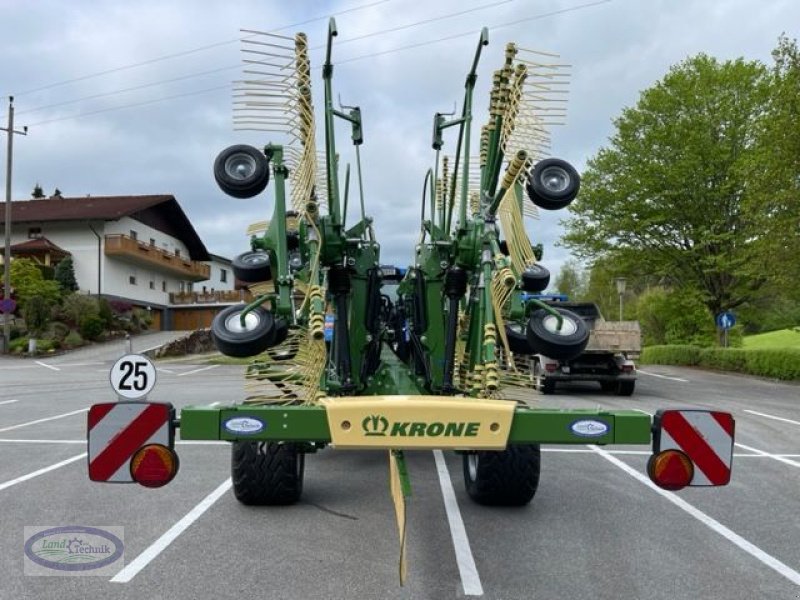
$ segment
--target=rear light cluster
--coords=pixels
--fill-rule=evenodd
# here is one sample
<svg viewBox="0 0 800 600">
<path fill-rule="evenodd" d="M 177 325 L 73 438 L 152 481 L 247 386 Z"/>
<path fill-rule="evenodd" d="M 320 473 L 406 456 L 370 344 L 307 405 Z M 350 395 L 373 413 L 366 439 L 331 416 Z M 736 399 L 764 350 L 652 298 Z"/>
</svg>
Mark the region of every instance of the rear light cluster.
<svg viewBox="0 0 800 600">
<path fill-rule="evenodd" d="M 647 464 L 647 471 L 650 478 L 657 486 L 670 491 L 677 491 L 689 485 L 694 476 L 694 465 L 692 461 L 684 452 L 674 449 L 668 449 L 651 456 Z"/>
<path fill-rule="evenodd" d="M 631 364 L 623 364 L 621 367 L 621 371 L 626 373 L 633 372 L 634 368 L 635 367 Z"/>
<path fill-rule="evenodd" d="M 545 362 L 544 367 L 546 371 L 551 373 L 556 371 L 558 367 L 558 363 L 546 363 Z"/>
<path fill-rule="evenodd" d="M 132 456 L 130 464 L 131 476 L 138 483 L 146 487 L 155 488 L 165 485 L 171 481 L 178 472 L 179 464 L 178 456 L 172 449 L 160 444 L 150 444 L 142 447 Z"/>
</svg>

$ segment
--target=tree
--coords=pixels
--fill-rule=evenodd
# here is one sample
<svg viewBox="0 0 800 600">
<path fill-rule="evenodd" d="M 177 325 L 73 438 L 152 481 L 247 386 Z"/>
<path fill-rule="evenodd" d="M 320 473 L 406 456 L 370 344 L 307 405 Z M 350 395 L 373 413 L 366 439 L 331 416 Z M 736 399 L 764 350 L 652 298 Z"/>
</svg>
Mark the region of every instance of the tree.
<svg viewBox="0 0 800 600">
<path fill-rule="evenodd" d="M 60 296 L 60 290 L 57 282 L 44 279 L 42 273 L 33 261 L 29 259 L 17 258 L 10 263 L 10 275 L 11 287 L 16 290 L 16 295 L 23 308 L 31 297 L 39 296 L 49 305 L 55 304 Z"/>
<path fill-rule="evenodd" d="M 51 198 L 54 198 L 59 199 L 63 197 L 60 189 L 56 187 L 52 195 L 51 194 Z"/>
<path fill-rule="evenodd" d="M 674 66 L 663 79 L 642 93 L 635 108 L 626 108 L 615 122 L 616 130 L 610 144 L 589 161 L 579 198 L 570 206 L 571 218 L 566 221 L 567 233 L 562 242 L 580 257 L 613 262 L 619 270 L 643 273 L 685 293 L 696 289 L 711 314 L 738 306 L 749 300 L 764 282 L 761 257 L 752 241 L 760 235 L 753 212 L 759 208 L 746 202 L 750 181 L 748 177 L 756 160 L 757 137 L 764 118 L 770 80 L 765 65 L 740 59 L 723 63 L 702 54 Z"/>
<path fill-rule="evenodd" d="M 59 285 L 62 291 L 67 292 L 73 292 L 79 289 L 75 276 L 73 260 L 71 256 L 67 256 L 56 265 L 54 272 L 54 279 Z"/>
<path fill-rule="evenodd" d="M 41 185 L 37 182 L 31 194 L 32 198 L 35 199 L 41 199 L 46 197 L 46 196 Z"/>
<path fill-rule="evenodd" d="M 572 300 L 580 300 L 584 298 L 586 287 L 585 274 L 580 268 L 577 262 L 573 260 L 567 260 L 562 266 L 556 279 L 555 284 L 558 293 L 567 295 Z"/>
<path fill-rule="evenodd" d="M 44 297 L 36 295 L 28 298 L 23 305 L 22 311 L 26 326 L 32 337 L 36 337 L 42 333 L 46 327 L 50 319 L 50 305 Z"/>
</svg>

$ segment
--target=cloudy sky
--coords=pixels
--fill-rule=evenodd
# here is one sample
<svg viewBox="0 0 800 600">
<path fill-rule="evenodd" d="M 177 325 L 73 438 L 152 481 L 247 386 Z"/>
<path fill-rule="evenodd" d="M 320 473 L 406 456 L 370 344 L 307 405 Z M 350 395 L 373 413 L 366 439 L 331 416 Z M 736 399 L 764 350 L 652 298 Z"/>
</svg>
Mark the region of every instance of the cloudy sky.
<svg viewBox="0 0 800 600">
<path fill-rule="evenodd" d="M 800 27 L 800 3 L 795 0 L 445 0 L 428 3 L 410 0 L 273 1 L 163 0 L 113 1 L 69 0 L 0 0 L 0 94 L 16 96 L 17 126 L 29 125 L 28 137 L 15 137 L 13 199 L 27 199 L 37 181 L 49 195 L 57 186 L 66 196 L 168 193 L 175 195 L 211 252 L 231 257 L 247 249 L 246 225 L 271 215 L 271 195 L 239 201 L 221 194 L 213 180 L 212 163 L 217 153 L 229 144 L 283 142 L 277 135 L 232 131 L 231 81 L 240 77 L 240 28 L 291 34 L 299 29 L 309 35 L 317 107 L 321 107 L 321 65 L 328 17 L 335 14 L 340 35 L 334 45 L 335 90 L 345 104 L 360 104 L 365 124 L 362 151 L 367 210 L 375 219 L 385 263 L 408 264 L 418 232 L 419 204 L 424 173 L 433 161 L 430 138 L 433 113 L 450 111 L 463 98 L 463 86 L 482 25 L 489 27 L 489 41 L 480 65 L 475 113 L 478 126 L 484 122 L 491 71 L 500 67 L 505 43 L 557 53 L 572 67 L 567 123 L 553 130 L 553 154 L 571 161 L 578 169 L 606 143 L 613 130 L 612 119 L 637 101 L 639 92 L 662 77 L 669 66 L 701 51 L 725 59 L 742 56 L 767 62 L 781 32 L 797 38 Z M 544 264 L 556 273 L 568 255 L 554 244 L 561 234 L 558 212 L 527 224 L 533 241 L 545 243 Z M 349 140 L 349 127 L 342 122 L 336 134 L 343 150 Z M 453 152 L 455 137 L 451 134 L 444 149 Z M 5 142 L 0 150 L 5 165 Z"/>
</svg>

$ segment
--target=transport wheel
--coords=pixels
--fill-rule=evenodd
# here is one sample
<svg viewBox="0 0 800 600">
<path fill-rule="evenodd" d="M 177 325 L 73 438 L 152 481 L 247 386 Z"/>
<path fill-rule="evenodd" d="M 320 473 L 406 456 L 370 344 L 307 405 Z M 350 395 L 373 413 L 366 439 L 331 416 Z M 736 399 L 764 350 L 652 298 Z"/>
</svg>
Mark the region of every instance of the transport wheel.
<svg viewBox="0 0 800 600">
<path fill-rule="evenodd" d="M 582 353 L 589 341 L 589 331 L 588 327 L 581 317 L 571 311 L 558 307 L 554 307 L 563 318 L 561 330 L 557 330 L 557 318 L 543 309 L 539 309 L 533 312 L 528 321 L 527 332 L 528 343 L 535 352 L 557 360 L 564 361 L 575 358 Z"/>
<path fill-rule="evenodd" d="M 239 144 L 228 147 L 219 154 L 215 160 L 213 169 L 215 179 L 221 190 L 231 196 L 238 198 L 249 198 L 255 196 L 265 189 L 269 181 L 269 163 L 264 153 L 251 146 Z"/>
<path fill-rule="evenodd" d="M 527 292 L 539 293 L 545 290 L 549 284 L 551 276 L 549 270 L 537 263 L 525 268 L 521 275 L 521 288 Z"/>
<path fill-rule="evenodd" d="M 256 283 L 270 280 L 272 276 L 269 255 L 263 251 L 250 251 L 241 254 L 234 258 L 232 262 L 233 271 L 236 278 L 246 283 Z"/>
<path fill-rule="evenodd" d="M 526 186 L 529 197 L 536 206 L 546 210 L 559 210 L 569 205 L 576 196 L 580 187 L 580 178 L 576 170 L 570 164 L 563 160 L 555 158 L 548 158 L 537 163 L 532 171 Z"/>
<path fill-rule="evenodd" d="M 479 451 L 463 455 L 463 468 L 466 490 L 471 499 L 480 504 L 492 506 L 522 506 L 529 503 L 537 490 L 540 476 L 540 447 L 537 443 L 528 445 L 512 445 L 502 451 Z"/>
<path fill-rule="evenodd" d="M 300 452 L 296 444 L 260 441 L 234 441 L 232 447 L 232 478 L 234 494 L 238 501 L 246 505 L 285 505 L 295 503 L 301 496 L 303 484 L 305 454 Z"/>
<path fill-rule="evenodd" d="M 228 356 L 241 357 L 247 357 L 259 354 L 274 343 L 275 333 L 275 321 L 271 313 L 262 307 L 257 307 L 246 315 L 244 327 L 242 326 L 240 317 L 245 307 L 244 305 L 235 305 L 227 308 L 217 314 L 212 323 L 211 334 L 215 345 L 220 352 Z"/>
<path fill-rule="evenodd" d="M 618 381 L 617 386 L 615 391 L 617 396 L 630 396 L 633 394 L 635 387 L 635 381 L 627 380 L 622 381 Z"/>
</svg>

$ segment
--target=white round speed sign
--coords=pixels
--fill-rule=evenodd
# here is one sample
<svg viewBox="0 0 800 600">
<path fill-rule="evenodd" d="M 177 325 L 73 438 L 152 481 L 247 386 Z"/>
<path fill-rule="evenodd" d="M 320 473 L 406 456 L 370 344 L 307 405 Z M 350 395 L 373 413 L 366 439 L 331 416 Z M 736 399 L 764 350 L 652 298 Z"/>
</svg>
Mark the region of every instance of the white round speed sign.
<svg viewBox="0 0 800 600">
<path fill-rule="evenodd" d="M 128 399 L 138 399 L 147 395 L 154 387 L 156 380 L 156 369 L 150 360 L 142 355 L 128 354 L 117 360 L 110 372 L 110 379 L 112 387 L 119 396 Z"/>
</svg>

